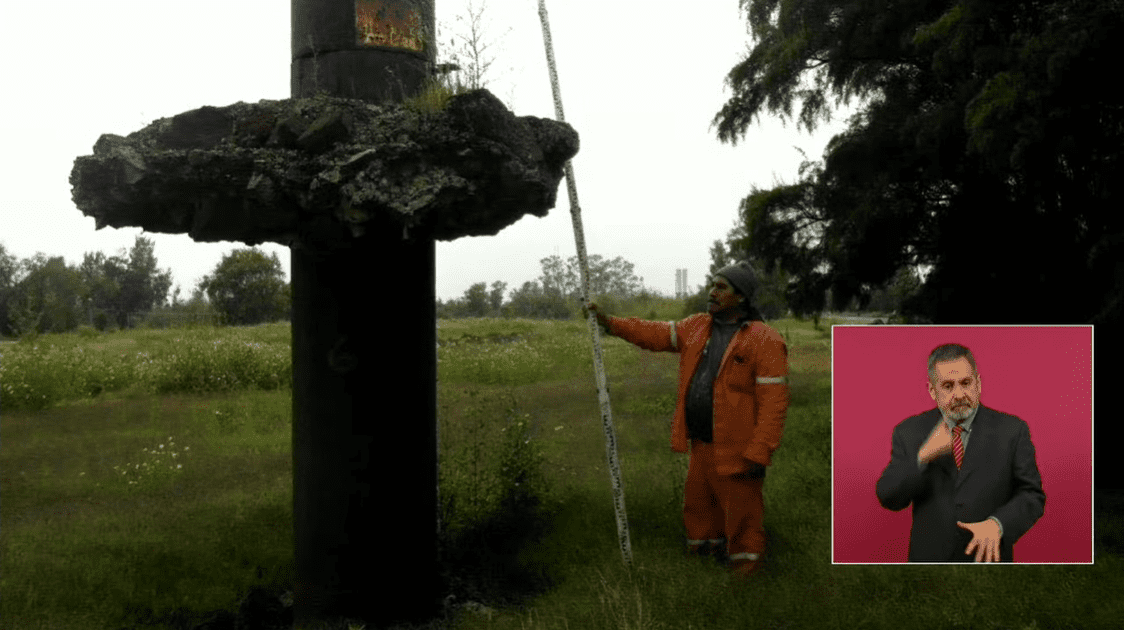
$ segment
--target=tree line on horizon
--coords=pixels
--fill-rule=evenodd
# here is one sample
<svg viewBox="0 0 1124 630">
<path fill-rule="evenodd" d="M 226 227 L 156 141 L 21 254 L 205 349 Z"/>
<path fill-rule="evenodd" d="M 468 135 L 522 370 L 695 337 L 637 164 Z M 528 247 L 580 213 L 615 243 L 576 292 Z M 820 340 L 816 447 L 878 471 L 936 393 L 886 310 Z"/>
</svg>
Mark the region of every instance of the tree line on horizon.
<svg viewBox="0 0 1124 630">
<path fill-rule="evenodd" d="M 152 240 L 138 235 L 132 248 L 110 257 L 101 252 L 85 253 L 81 264 L 68 266 L 62 256 L 49 257 L 41 253 L 20 261 L 0 244 L 0 335 L 7 337 L 70 332 L 86 327 L 104 332 L 141 327 L 165 327 L 181 325 L 249 325 L 291 318 L 291 291 L 276 253 L 268 257 L 255 248 L 237 249 L 227 254 L 193 290 L 191 299 L 182 300 L 178 286 L 169 301 L 168 292 L 172 285 L 171 270 L 159 270 Z"/>
<path fill-rule="evenodd" d="M 191 299 L 181 300 L 179 286 L 168 300 L 172 271 L 159 269 L 152 240 L 137 235 L 133 248 L 108 257 L 101 252 L 85 253 L 81 265 L 67 265 L 63 257 L 40 254 L 22 261 L 9 254 L 0 243 L 0 336 L 7 337 L 72 332 L 84 327 L 104 332 L 142 327 L 160 328 L 196 325 L 241 326 L 291 320 L 291 291 L 276 253 L 268 256 L 255 248 L 232 249 L 193 289 Z M 567 319 L 580 317 L 581 291 L 577 257 L 552 256 L 541 259 L 541 277 L 507 293 L 506 282 L 475 283 L 458 299 L 436 302 L 437 318 L 498 317 L 544 319 Z M 608 312 L 631 312 L 643 314 L 654 299 L 673 300 L 641 286 L 632 263 L 619 256 L 611 260 L 594 254 L 589 258 L 591 293 Z M 804 312 L 788 302 L 790 277 L 778 268 L 769 275 L 762 274 L 762 284 L 754 303 L 769 320 L 791 313 L 819 318 L 819 312 Z M 913 275 L 902 276 L 879 292 L 870 306 L 887 314 L 897 311 L 905 297 L 920 284 Z M 732 244 L 715 241 L 711 251 L 711 276 L 722 267 L 744 256 Z M 705 311 L 708 287 L 700 284 L 695 293 L 683 299 L 683 315 Z"/>
<path fill-rule="evenodd" d="M 579 317 L 582 297 L 577 255 L 564 261 L 557 255 L 541 259 L 542 272 L 539 279 L 527 282 L 511 292 L 509 301 L 504 301 L 505 282 L 494 281 L 490 288 L 486 282 L 473 283 L 458 299 L 437 302 L 437 318 L 494 317 L 519 317 L 541 319 L 566 319 Z M 706 311 L 710 279 L 723 267 L 744 259 L 750 261 L 757 269 L 759 285 L 752 302 L 767 321 L 790 315 L 814 318 L 817 324 L 822 311 L 811 308 L 815 304 L 801 300 L 802 294 L 789 273 L 778 267 L 767 273 L 761 264 L 741 248 L 738 240 L 740 231 L 735 228 L 725 241 L 715 240 L 710 250 L 711 262 L 707 281 L 681 300 L 683 316 Z M 654 300 L 672 301 L 676 299 L 642 286 L 633 271 L 635 265 L 619 256 L 609 261 L 597 254 L 589 257 L 590 291 L 593 300 L 608 313 L 635 313 L 643 317 Z M 921 281 L 918 270 L 904 267 L 882 286 L 875 287 L 863 303 L 856 296 L 839 310 L 861 310 L 895 316 L 900 322 L 902 305 L 920 289 Z M 822 300 L 826 304 L 832 301 L 829 293 Z"/>
</svg>

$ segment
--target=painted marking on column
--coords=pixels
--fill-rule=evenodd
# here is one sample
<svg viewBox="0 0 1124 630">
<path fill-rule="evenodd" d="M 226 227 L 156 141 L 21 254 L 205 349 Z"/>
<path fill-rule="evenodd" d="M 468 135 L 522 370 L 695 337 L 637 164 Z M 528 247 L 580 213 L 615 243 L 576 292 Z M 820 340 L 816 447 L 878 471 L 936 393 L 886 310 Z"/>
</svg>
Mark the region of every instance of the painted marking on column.
<svg viewBox="0 0 1124 630">
<path fill-rule="evenodd" d="M 425 40 L 421 17 L 418 11 L 413 9 L 405 11 L 400 9 L 390 10 L 382 0 L 355 0 L 357 45 L 374 46 L 402 49 L 418 52 L 423 51 Z"/>
</svg>

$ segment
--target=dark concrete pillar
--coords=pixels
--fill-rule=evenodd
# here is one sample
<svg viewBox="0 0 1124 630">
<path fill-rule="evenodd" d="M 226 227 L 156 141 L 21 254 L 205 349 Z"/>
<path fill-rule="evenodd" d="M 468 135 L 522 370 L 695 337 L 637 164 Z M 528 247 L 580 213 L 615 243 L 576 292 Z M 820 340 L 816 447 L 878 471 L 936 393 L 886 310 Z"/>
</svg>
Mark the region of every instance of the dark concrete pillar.
<svg viewBox="0 0 1124 630">
<path fill-rule="evenodd" d="M 302 249 L 292 249 L 294 389 L 293 393 L 294 525 L 297 581 L 294 613 L 298 621 L 345 616 L 363 620 L 371 628 L 432 613 L 436 597 L 436 366 L 435 355 L 434 242 L 402 243 L 399 235 L 374 234 L 363 245 L 346 253 L 322 258 Z"/>
<path fill-rule="evenodd" d="M 434 240 L 404 241 L 400 230 L 369 231 L 344 250 L 329 252 L 292 248 L 293 322 L 293 447 L 295 564 L 294 615 L 297 629 L 349 617 L 375 629 L 397 621 L 419 620 L 434 613 L 439 594 L 436 573 L 436 390 Z M 292 97 L 310 96 L 317 91 L 375 102 L 394 102 L 418 91 L 434 56 L 433 1 L 292 0 Z"/>
</svg>

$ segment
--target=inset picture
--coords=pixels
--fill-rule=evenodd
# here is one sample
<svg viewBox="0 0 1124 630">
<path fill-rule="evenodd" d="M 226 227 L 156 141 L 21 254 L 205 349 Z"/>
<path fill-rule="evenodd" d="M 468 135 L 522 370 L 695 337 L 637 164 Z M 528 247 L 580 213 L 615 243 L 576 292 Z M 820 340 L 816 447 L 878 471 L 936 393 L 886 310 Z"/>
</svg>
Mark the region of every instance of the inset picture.
<svg viewBox="0 0 1124 630">
<path fill-rule="evenodd" d="M 832 345 L 833 446 L 832 511 L 832 563 L 988 563 L 1093 563 L 1093 511 L 1092 326 L 834 326 Z"/>
</svg>

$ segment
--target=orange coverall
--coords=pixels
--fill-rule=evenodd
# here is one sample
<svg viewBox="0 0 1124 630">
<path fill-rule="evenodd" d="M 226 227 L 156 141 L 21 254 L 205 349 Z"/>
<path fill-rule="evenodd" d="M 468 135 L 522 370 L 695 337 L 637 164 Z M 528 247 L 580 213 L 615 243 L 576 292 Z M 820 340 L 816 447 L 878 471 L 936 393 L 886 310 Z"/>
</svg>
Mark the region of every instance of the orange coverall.
<svg viewBox="0 0 1124 630">
<path fill-rule="evenodd" d="M 699 313 L 676 322 L 660 322 L 629 318 L 609 317 L 609 333 L 650 351 L 674 351 L 680 353 L 678 401 L 671 429 L 671 450 L 684 454 L 691 443 L 691 457 L 685 489 L 684 522 L 689 546 L 696 549 L 707 543 L 718 545 L 726 541 L 731 564 L 759 561 L 765 549 L 762 488 L 765 475 L 746 475 L 752 461 L 768 467 L 782 436 L 789 399 L 787 383 L 787 347 L 782 336 L 763 322 L 744 320 L 728 344 L 713 382 L 713 443 L 688 439 L 685 409 L 688 391 L 711 334 L 712 315 Z"/>
</svg>

